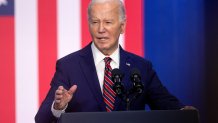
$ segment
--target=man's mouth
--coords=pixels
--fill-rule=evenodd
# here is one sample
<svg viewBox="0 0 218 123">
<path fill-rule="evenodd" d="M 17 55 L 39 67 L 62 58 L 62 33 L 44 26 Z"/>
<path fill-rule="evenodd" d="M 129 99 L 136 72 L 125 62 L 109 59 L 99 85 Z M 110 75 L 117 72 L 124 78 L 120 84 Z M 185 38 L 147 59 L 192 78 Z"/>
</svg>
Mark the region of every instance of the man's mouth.
<svg viewBox="0 0 218 123">
<path fill-rule="evenodd" d="M 106 37 L 97 37 L 98 40 L 104 41 L 110 38 Z"/>
</svg>

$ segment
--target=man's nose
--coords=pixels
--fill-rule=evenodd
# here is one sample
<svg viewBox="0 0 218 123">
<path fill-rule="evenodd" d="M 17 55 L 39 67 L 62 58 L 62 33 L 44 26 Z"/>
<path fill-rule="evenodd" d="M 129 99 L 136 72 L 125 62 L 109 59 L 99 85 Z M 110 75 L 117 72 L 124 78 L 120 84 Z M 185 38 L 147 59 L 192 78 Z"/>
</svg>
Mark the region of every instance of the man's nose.
<svg viewBox="0 0 218 123">
<path fill-rule="evenodd" d="M 106 31 L 105 27 L 103 23 L 100 23 L 98 30 L 99 33 L 104 33 Z"/>
</svg>

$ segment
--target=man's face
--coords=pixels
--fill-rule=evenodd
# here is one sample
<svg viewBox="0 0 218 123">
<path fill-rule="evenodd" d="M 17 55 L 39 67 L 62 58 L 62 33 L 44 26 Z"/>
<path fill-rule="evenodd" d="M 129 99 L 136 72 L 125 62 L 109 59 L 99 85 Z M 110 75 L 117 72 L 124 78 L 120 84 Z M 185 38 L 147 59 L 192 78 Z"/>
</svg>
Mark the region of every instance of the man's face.
<svg viewBox="0 0 218 123">
<path fill-rule="evenodd" d="M 119 14 L 119 4 L 117 3 L 112 2 L 108 2 L 106 3 L 96 3 L 92 6 L 90 14 L 89 25 L 89 30 L 90 32 L 95 45 L 104 55 L 110 55 L 115 51 L 118 46 L 118 42 L 120 34 L 121 34 L 124 32 L 125 28 L 125 22 L 121 22 Z"/>
</svg>

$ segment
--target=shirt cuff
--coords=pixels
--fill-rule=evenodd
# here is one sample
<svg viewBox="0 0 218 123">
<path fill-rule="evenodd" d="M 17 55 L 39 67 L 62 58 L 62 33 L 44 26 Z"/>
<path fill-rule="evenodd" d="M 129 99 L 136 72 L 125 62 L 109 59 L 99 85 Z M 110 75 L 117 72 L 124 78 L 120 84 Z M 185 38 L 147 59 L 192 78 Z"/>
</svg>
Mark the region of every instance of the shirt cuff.
<svg viewBox="0 0 218 123">
<path fill-rule="evenodd" d="M 66 109 L 68 105 L 68 103 L 63 110 L 58 110 L 54 109 L 54 103 L 53 101 L 51 108 L 52 114 L 57 118 L 59 118 L 63 112 L 64 114 Z"/>
</svg>

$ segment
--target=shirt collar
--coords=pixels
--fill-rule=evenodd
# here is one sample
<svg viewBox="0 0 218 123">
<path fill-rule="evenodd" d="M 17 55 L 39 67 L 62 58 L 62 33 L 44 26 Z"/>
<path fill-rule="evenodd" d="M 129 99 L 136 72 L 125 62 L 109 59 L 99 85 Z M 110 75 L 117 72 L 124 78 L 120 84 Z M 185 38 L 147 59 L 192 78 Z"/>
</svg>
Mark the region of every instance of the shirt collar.
<svg viewBox="0 0 218 123">
<path fill-rule="evenodd" d="M 110 57 L 112 60 L 113 61 L 117 64 L 119 64 L 119 54 L 120 56 L 119 49 L 119 45 L 118 48 L 114 51 L 115 52 L 110 55 L 111 56 L 106 56 L 100 52 L 94 44 L 93 42 L 91 45 L 91 47 L 93 54 L 95 65 L 99 64 L 105 57 Z"/>
</svg>

